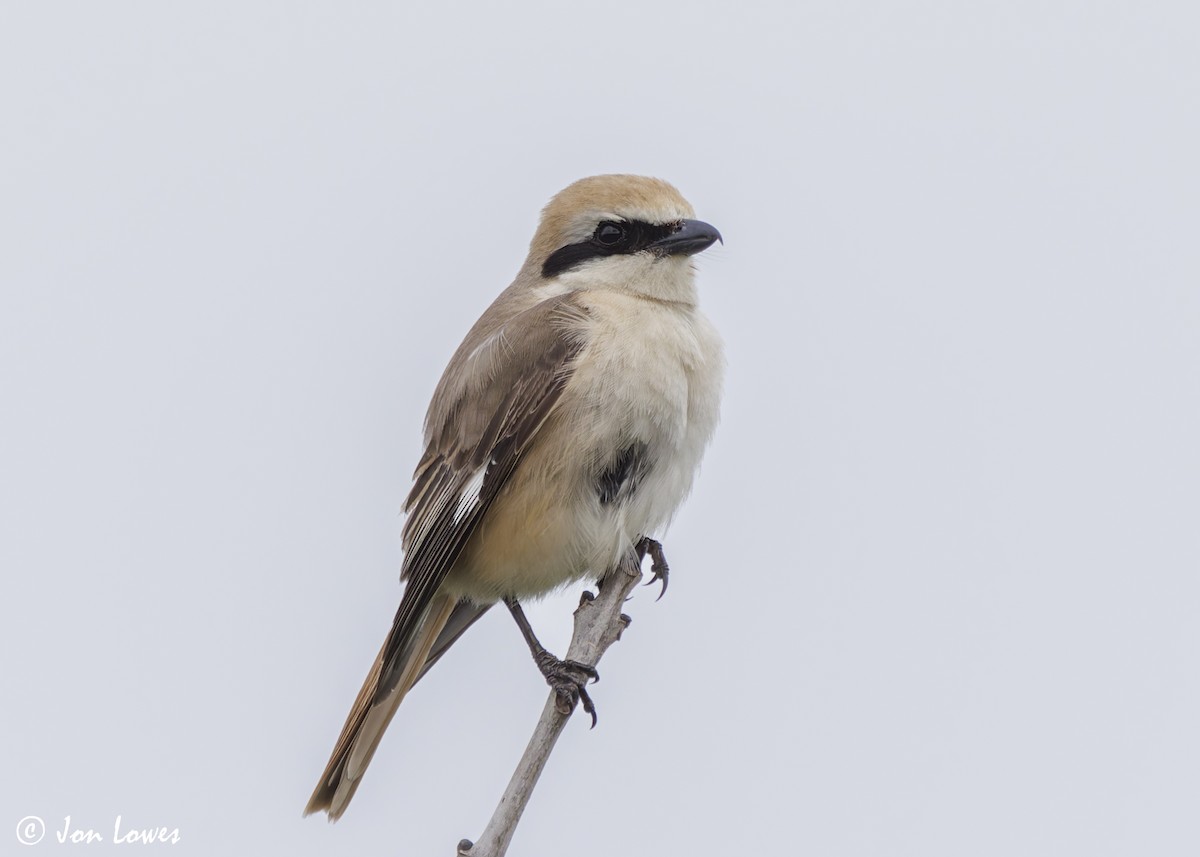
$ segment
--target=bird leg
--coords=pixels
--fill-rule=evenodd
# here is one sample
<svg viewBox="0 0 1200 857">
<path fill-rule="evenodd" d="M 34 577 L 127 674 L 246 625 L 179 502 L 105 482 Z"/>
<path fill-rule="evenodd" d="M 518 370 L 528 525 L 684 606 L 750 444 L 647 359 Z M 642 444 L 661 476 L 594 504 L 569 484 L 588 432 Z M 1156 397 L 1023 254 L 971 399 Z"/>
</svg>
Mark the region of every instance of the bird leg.
<svg viewBox="0 0 1200 857">
<path fill-rule="evenodd" d="M 669 567 L 661 543 L 649 537 L 643 537 L 636 545 L 639 561 L 648 553 L 652 560 L 652 578 L 644 585 L 651 585 L 657 581 L 661 581 L 662 588 L 656 601 L 661 599 L 667 590 L 669 571 Z"/>
<path fill-rule="evenodd" d="M 570 715 L 577 701 L 581 702 L 584 711 L 591 716 L 593 728 L 596 724 L 597 718 L 595 707 L 585 688 L 589 680 L 598 682 L 599 676 L 595 668 L 576 661 L 559 659 L 544 648 L 535 635 L 522 607 L 516 599 L 511 597 L 503 599 L 522 633 L 540 671 L 555 694 L 555 707 L 562 715 Z"/>
</svg>

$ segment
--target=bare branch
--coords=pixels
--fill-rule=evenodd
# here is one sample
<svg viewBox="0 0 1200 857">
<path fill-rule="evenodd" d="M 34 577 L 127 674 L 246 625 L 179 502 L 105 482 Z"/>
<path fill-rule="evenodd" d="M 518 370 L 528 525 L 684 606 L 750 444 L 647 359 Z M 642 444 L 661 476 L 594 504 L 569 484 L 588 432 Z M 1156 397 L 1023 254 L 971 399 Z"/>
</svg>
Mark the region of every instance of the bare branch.
<svg viewBox="0 0 1200 857">
<path fill-rule="evenodd" d="M 479 840 L 475 844 L 465 839 L 458 844 L 457 857 L 503 857 L 534 788 L 557 741 L 570 716 L 559 712 L 556 706 L 556 693 L 552 690 L 526 749 L 492 817 Z M 565 658 L 594 667 L 610 645 L 618 639 L 630 620 L 620 611 L 629 594 L 641 578 L 640 559 L 646 548 L 640 544 L 636 552 L 631 551 L 623 562 L 606 574 L 598 595 L 586 592 L 574 614 L 574 633 Z"/>
</svg>

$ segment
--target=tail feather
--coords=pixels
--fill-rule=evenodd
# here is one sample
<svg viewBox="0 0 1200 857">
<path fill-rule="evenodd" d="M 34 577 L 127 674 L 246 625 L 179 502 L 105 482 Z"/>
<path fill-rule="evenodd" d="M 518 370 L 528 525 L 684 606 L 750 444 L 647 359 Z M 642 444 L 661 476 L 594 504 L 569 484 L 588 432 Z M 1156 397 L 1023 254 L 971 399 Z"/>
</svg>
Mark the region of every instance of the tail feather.
<svg viewBox="0 0 1200 857">
<path fill-rule="evenodd" d="M 437 638 L 417 679 L 418 682 L 436 663 L 454 642 L 490 608 L 491 604 L 479 605 L 465 599 L 458 602 Z"/>
<path fill-rule="evenodd" d="M 331 821 L 335 821 L 343 814 L 380 742 L 383 734 L 404 697 L 423 673 L 429 655 L 455 607 L 455 600 L 445 595 L 438 595 L 433 600 L 408 650 L 402 673 L 396 686 L 382 699 L 376 700 L 386 643 L 374 663 L 351 709 L 327 766 L 305 809 L 305 815 L 325 809 Z"/>
</svg>

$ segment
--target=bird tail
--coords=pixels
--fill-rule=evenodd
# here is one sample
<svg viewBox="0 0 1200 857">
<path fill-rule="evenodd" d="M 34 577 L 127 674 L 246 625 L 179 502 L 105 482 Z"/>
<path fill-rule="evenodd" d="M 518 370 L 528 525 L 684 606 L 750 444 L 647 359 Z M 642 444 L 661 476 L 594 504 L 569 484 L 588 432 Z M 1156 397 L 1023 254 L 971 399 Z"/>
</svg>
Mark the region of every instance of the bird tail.
<svg viewBox="0 0 1200 857">
<path fill-rule="evenodd" d="M 327 765 L 305 809 L 305 816 L 321 810 L 326 811 L 331 822 L 340 818 L 354 794 L 383 734 L 404 697 L 424 671 L 427 661 L 456 605 L 455 600 L 442 593 L 433 599 L 410 645 L 406 646 L 406 655 L 398 681 L 386 696 L 376 700 L 387 642 L 376 659 L 352 707 Z"/>
</svg>

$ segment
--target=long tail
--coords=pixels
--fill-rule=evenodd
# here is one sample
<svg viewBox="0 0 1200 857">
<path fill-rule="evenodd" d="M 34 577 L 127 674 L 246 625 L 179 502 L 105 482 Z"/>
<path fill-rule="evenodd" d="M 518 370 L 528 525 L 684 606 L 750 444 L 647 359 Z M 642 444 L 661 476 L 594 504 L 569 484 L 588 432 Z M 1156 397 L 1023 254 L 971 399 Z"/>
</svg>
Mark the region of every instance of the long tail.
<svg viewBox="0 0 1200 857">
<path fill-rule="evenodd" d="M 351 709 L 328 764 L 305 809 L 305 815 L 322 810 L 327 811 L 330 821 L 336 821 L 343 813 L 354 794 L 383 734 L 404 697 L 422 674 L 434 648 L 455 609 L 455 601 L 444 594 L 434 598 L 409 646 L 400 679 L 391 692 L 376 702 L 376 697 L 386 644 L 377 657 Z M 434 659 L 464 630 L 465 625 L 443 646 Z M 483 613 L 481 609 L 466 625 Z"/>
</svg>

